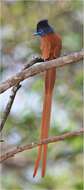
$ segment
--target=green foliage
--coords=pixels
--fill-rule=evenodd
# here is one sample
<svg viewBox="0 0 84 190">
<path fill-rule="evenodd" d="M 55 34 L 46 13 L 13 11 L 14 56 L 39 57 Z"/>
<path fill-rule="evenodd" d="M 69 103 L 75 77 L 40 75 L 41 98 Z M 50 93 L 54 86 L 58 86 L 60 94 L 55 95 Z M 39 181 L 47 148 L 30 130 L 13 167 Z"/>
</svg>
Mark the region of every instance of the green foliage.
<svg viewBox="0 0 84 190">
<path fill-rule="evenodd" d="M 50 189 L 54 190 L 54 189 L 56 186 L 56 180 L 51 176 L 47 176 L 47 178 L 46 176 L 44 180 L 42 180 L 42 182 L 38 184 L 37 188 L 39 189 L 39 187 L 42 189 L 49 189 L 50 190 Z"/>
<path fill-rule="evenodd" d="M 34 84 L 33 82 L 32 89 L 35 91 L 41 91 L 42 87 L 43 87 L 43 83 L 42 79 L 39 78 L 39 81 L 38 78 Z"/>
<path fill-rule="evenodd" d="M 77 76 L 76 77 L 74 85 L 76 89 L 77 88 L 78 90 L 82 90 L 83 84 L 83 73 L 80 72 L 82 71 L 79 71 Z"/>
<path fill-rule="evenodd" d="M 76 50 L 80 50 L 81 43 L 79 34 L 78 33 L 74 33 L 74 31 L 72 34 L 72 32 L 68 35 L 64 36 L 63 40 L 63 44 L 67 49 L 68 47 L 69 45 L 69 47 L 72 51 Z M 74 40 L 73 41 L 73 39 L 74 39 Z"/>
</svg>

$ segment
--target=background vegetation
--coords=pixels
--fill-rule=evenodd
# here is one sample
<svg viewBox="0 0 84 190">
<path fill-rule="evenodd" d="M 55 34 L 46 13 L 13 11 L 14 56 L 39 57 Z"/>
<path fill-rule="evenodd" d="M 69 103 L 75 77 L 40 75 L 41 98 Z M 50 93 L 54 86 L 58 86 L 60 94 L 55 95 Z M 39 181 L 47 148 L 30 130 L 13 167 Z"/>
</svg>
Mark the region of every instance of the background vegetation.
<svg viewBox="0 0 84 190">
<path fill-rule="evenodd" d="M 0 40 L 2 44 L 0 48 L 0 80 L 3 81 L 22 69 L 25 62 L 32 59 L 34 57 L 40 55 L 39 41 L 38 37 L 34 38 L 32 35 L 36 29 L 36 25 L 39 20 L 47 18 L 50 24 L 54 27 L 55 31 L 60 33 L 63 42 L 62 55 L 65 54 L 76 51 L 81 50 L 82 46 L 82 42 L 83 30 L 82 26 L 83 18 L 83 0 L 57 0 L 53 1 L 31 0 L 1 0 L 0 3 Z M 4 190 L 41 190 L 39 189 L 48 190 L 83 190 L 82 175 L 82 137 L 78 137 L 50 145 L 49 144 L 47 170 L 44 180 L 40 176 L 40 168 L 37 176 L 34 180 L 32 177 L 35 159 L 37 155 L 37 149 L 35 149 L 21 153 L 14 157 L 4 162 L 1 171 L 1 189 Z M 2 135 L 4 141 L 1 145 L 1 150 L 6 151 L 18 145 L 26 144 L 39 139 L 40 126 L 43 101 L 43 73 L 22 82 L 22 88 L 18 92 L 16 97 L 9 117 L 3 130 Z M 54 91 L 51 123 L 50 136 L 57 135 L 67 131 L 78 130 L 82 125 L 82 62 L 77 63 L 57 70 L 57 78 Z M 10 91 L 9 90 L 0 96 L 0 113 L 2 114 L 9 97 Z"/>
</svg>

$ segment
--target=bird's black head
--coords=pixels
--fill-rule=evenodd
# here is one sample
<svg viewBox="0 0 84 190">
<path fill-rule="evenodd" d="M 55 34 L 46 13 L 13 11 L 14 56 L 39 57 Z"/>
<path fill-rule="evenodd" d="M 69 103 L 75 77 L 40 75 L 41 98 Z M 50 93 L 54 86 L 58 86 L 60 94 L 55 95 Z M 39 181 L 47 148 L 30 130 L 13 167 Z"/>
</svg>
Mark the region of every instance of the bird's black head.
<svg viewBox="0 0 84 190">
<path fill-rule="evenodd" d="M 37 25 L 37 32 L 33 34 L 36 35 L 44 36 L 49 33 L 53 33 L 54 32 L 52 28 L 48 23 L 48 20 L 42 20 L 38 22 Z"/>
</svg>

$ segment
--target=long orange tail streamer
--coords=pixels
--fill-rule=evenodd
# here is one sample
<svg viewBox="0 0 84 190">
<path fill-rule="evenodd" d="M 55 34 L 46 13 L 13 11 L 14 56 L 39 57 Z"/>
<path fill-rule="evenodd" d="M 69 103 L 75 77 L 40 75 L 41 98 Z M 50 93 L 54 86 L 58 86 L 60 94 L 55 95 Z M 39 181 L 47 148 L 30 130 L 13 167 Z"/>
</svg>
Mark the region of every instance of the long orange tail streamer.
<svg viewBox="0 0 84 190">
<path fill-rule="evenodd" d="M 48 133 L 50 124 L 50 116 L 51 110 L 52 98 L 52 94 L 54 86 L 55 80 L 56 69 L 51 69 L 53 70 L 49 70 L 46 72 L 45 81 L 45 94 L 44 101 L 43 110 L 42 119 L 41 134 L 41 140 L 46 138 L 48 137 Z M 44 145 L 39 146 L 38 153 L 38 157 L 36 161 L 35 166 L 33 177 L 35 177 L 36 174 L 39 166 L 40 158 L 41 160 L 42 146 L 43 148 L 43 153 L 42 168 L 42 178 L 45 174 L 46 165 L 47 153 L 47 146 L 46 144 Z"/>
<path fill-rule="evenodd" d="M 44 126 L 44 133 L 43 137 L 44 139 L 48 137 L 48 135 L 50 124 L 50 118 L 51 110 L 52 100 L 53 90 L 55 82 L 56 73 L 56 69 L 53 69 L 48 71 L 47 70 L 45 83 L 46 89 L 45 98 L 45 102 L 46 108 L 44 112 L 45 112 L 44 115 L 44 123 L 45 121 Z M 46 143 L 43 147 L 43 153 L 42 168 L 42 177 L 44 177 L 46 168 L 47 152 L 47 145 Z"/>
</svg>

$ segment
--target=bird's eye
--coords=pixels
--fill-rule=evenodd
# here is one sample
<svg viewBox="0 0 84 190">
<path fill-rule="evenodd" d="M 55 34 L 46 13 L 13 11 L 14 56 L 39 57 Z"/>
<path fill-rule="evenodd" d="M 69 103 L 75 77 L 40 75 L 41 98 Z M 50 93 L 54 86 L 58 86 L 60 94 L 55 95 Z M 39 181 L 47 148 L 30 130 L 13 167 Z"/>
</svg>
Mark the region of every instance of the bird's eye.
<svg viewBox="0 0 84 190">
<path fill-rule="evenodd" d="M 43 29 L 40 29 L 39 32 L 41 34 L 43 34 Z"/>
</svg>

